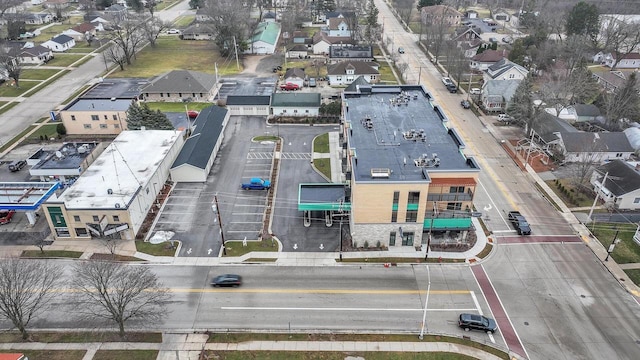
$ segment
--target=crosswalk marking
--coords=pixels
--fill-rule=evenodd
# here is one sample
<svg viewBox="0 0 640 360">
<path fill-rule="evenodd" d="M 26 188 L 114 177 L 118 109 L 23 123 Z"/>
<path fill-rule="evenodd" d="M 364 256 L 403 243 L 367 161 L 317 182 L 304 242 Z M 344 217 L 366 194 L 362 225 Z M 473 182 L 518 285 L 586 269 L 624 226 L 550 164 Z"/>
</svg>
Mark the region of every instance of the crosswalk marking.
<svg viewBox="0 0 640 360">
<path fill-rule="evenodd" d="M 284 152 L 280 154 L 280 159 L 295 160 L 311 160 L 311 153 L 288 153 Z M 251 152 L 247 154 L 247 159 L 272 159 L 274 155 L 272 152 Z"/>
</svg>

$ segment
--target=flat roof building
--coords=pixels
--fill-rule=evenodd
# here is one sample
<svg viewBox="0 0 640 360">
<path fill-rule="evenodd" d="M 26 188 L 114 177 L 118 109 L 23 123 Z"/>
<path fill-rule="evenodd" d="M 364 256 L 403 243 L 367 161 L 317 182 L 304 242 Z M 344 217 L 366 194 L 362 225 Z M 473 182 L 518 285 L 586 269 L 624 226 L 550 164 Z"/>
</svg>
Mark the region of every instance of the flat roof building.
<svg viewBox="0 0 640 360">
<path fill-rule="evenodd" d="M 346 179 L 350 186 L 351 230 L 353 242 L 356 247 L 371 246 L 420 246 L 427 243 L 428 234 L 445 235 L 449 238 L 463 236 L 471 227 L 472 201 L 479 174 L 480 168 L 473 158 L 466 157 L 463 152 L 465 146 L 461 138 L 450 125 L 446 116 L 427 91 L 419 86 L 369 86 L 363 85 L 355 92 L 344 92 L 343 97 L 344 124 L 342 137 L 346 143 Z"/>
<path fill-rule="evenodd" d="M 61 147 L 56 150 L 48 150 L 40 149 L 26 160 L 30 166 L 29 172 L 32 177 L 39 177 L 41 181 L 57 181 L 62 184 L 69 185 L 97 158 L 107 145 L 106 143 L 88 142 L 75 142 L 71 143 L 64 143 Z"/>
<path fill-rule="evenodd" d="M 102 153 L 77 180 L 60 195 L 49 199 L 44 205 L 46 217 L 55 239 L 86 239 L 97 238 L 134 239 L 151 207 L 155 205 L 156 196 L 163 186 L 168 177 L 170 166 L 176 158 L 184 142 L 182 132 L 167 130 L 141 130 L 137 131 L 123 131 Z"/>
</svg>

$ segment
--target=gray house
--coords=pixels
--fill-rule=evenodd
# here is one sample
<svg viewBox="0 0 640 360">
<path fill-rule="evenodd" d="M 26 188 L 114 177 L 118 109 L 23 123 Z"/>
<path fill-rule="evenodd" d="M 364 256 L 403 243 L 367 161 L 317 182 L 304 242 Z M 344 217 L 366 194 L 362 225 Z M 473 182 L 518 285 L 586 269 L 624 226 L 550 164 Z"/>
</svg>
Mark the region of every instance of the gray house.
<svg viewBox="0 0 640 360">
<path fill-rule="evenodd" d="M 187 99 L 196 102 L 203 102 L 213 98 L 216 90 L 216 76 L 200 72 L 187 70 L 173 70 L 157 77 L 153 80 L 141 91 L 145 101 L 168 102 L 181 102 Z"/>
</svg>

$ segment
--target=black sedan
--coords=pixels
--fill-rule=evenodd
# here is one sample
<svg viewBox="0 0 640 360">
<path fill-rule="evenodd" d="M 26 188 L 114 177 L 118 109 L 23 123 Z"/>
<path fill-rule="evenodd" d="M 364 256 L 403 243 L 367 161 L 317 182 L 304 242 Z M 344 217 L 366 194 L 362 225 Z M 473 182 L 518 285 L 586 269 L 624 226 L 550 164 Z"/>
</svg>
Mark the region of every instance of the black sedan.
<svg viewBox="0 0 640 360">
<path fill-rule="evenodd" d="M 241 285 L 242 283 L 242 279 L 240 275 L 230 274 L 223 274 L 225 275 L 220 275 L 215 277 L 211 282 L 212 287 L 221 287 L 228 286 L 237 287 Z"/>
<path fill-rule="evenodd" d="M 465 109 L 469 109 L 471 106 L 470 102 L 466 100 L 462 100 L 460 104 L 461 104 L 461 106 Z"/>
</svg>

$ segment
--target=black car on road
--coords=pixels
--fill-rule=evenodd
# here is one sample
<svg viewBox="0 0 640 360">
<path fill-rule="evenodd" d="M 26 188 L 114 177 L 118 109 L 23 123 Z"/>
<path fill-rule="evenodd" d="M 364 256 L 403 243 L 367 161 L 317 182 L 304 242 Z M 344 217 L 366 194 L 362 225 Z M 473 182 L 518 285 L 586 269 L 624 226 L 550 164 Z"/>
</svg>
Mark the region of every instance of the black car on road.
<svg viewBox="0 0 640 360">
<path fill-rule="evenodd" d="M 474 330 L 478 330 L 487 331 L 493 333 L 497 330 L 497 324 L 494 319 L 489 318 L 481 315 L 464 313 L 460 314 L 458 323 L 459 327 L 464 329 L 466 331 Z"/>
<path fill-rule="evenodd" d="M 461 106 L 465 109 L 469 109 L 471 106 L 470 102 L 466 100 L 462 100 L 460 104 L 461 104 Z"/>
<path fill-rule="evenodd" d="M 213 287 L 223 287 L 227 286 L 236 287 L 240 286 L 242 283 L 242 279 L 240 275 L 232 274 L 226 274 L 217 276 L 210 282 Z"/>
</svg>

